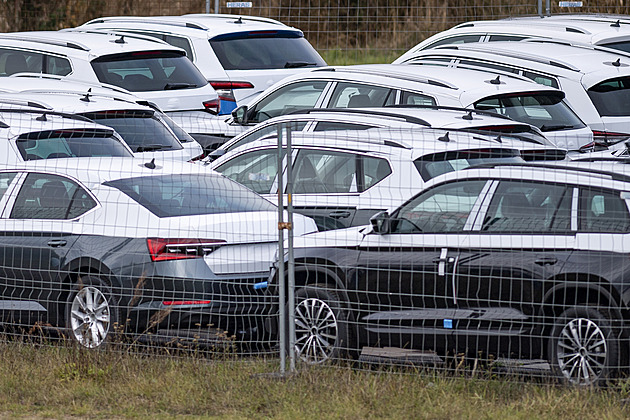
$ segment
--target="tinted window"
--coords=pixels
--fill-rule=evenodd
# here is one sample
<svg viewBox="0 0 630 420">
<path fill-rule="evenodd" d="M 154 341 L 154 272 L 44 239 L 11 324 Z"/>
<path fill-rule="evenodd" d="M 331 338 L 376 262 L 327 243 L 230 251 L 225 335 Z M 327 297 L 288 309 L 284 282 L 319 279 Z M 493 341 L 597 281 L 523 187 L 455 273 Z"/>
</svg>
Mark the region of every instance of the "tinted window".
<svg viewBox="0 0 630 420">
<path fill-rule="evenodd" d="M 395 220 L 392 226 L 392 233 L 437 233 L 462 231 L 471 210 L 486 182 L 482 180 L 474 181 L 466 181 L 440 185 L 421 194 L 399 209 L 393 216 Z"/>
<path fill-rule="evenodd" d="M 96 202 L 92 199 L 86 191 L 73 181 L 59 176 L 47 174 L 29 173 L 18 194 L 13 208 L 9 217 L 15 219 L 72 219 L 81 215 L 96 206 Z"/>
<path fill-rule="evenodd" d="M 408 105 L 432 106 L 436 105 L 435 99 L 427 95 L 419 94 L 419 93 L 403 91 L 402 94 L 401 104 Z"/>
<path fill-rule="evenodd" d="M 630 52 L 630 42 L 626 41 L 619 41 L 621 42 L 617 42 L 602 44 L 602 46 L 626 52 Z"/>
<path fill-rule="evenodd" d="M 60 57 L 50 56 L 45 56 L 45 73 L 55 75 L 64 76 L 69 74 L 72 70 L 69 60 Z"/>
<path fill-rule="evenodd" d="M 192 48 L 189 41 L 183 37 L 163 34 L 147 31 L 138 30 L 116 29 L 116 31 L 121 32 L 126 32 L 144 35 L 163 40 L 164 41 L 171 45 L 184 49 L 186 52 L 187 57 L 191 60 L 193 59 L 193 55 Z"/>
<path fill-rule="evenodd" d="M 520 41 L 527 38 L 528 37 L 523 36 L 513 35 L 490 35 L 488 41 L 488 42 L 501 41 Z"/>
<path fill-rule="evenodd" d="M 602 82 L 590 88 L 587 92 L 598 112 L 602 116 L 630 116 L 630 77 L 622 77 Z"/>
<path fill-rule="evenodd" d="M 107 182 L 103 185 L 117 188 L 158 217 L 163 217 L 259 211 L 271 211 L 277 209 L 274 205 L 261 197 L 226 178 L 214 175 L 190 174 L 178 175 L 156 176 L 130 178 Z"/>
<path fill-rule="evenodd" d="M 619 192 L 601 190 L 585 189 L 580 190 L 581 197 L 580 202 L 580 231 L 589 232 L 615 232 L 624 233 L 630 231 L 630 220 L 628 216 L 628 209 L 625 200 L 620 198 Z"/>
<path fill-rule="evenodd" d="M 113 136 L 111 131 L 101 130 L 54 130 L 48 131 L 27 133 L 19 136 L 16 143 L 21 155 L 24 160 L 30 160 L 75 157 L 97 157 L 101 156 L 126 157 L 134 156 L 120 141 Z"/>
<path fill-rule="evenodd" d="M 496 232 L 522 232 L 539 233 L 563 231 L 570 231 L 570 226 L 572 194 L 573 189 L 558 185 L 538 183 L 513 181 L 501 181 L 492 199 L 481 230 Z"/>
<path fill-rule="evenodd" d="M 262 31 L 260 32 L 246 32 L 221 35 L 210 40 L 210 44 L 221 64 L 225 70 L 275 69 L 322 66 L 327 65 L 300 32 L 288 31 Z"/>
<path fill-rule="evenodd" d="M 91 119 L 100 124 L 108 126 L 112 128 L 121 136 L 134 152 L 139 152 L 159 150 L 178 150 L 183 148 L 179 143 L 170 130 L 160 121 L 154 117 L 153 111 L 111 111 L 83 114 L 83 116 Z"/>
<path fill-rule="evenodd" d="M 357 181 L 357 166 L 358 156 L 350 153 L 331 152 L 312 150 L 300 150 L 294 166 L 293 177 L 294 175 L 294 193 L 345 193 L 358 191 Z"/>
<path fill-rule="evenodd" d="M 291 84 L 280 88 L 261 100 L 248 114 L 248 121 L 253 123 L 263 121 L 276 116 L 282 115 L 301 110 L 313 108 L 328 82 L 316 81 L 306 81 Z"/>
<path fill-rule="evenodd" d="M 264 137 L 270 135 L 276 135 L 278 128 L 278 124 L 272 124 L 265 127 L 258 129 L 254 128 L 246 134 L 232 142 L 227 146 L 221 148 L 227 151 L 232 150 L 240 146 Z M 290 124 L 292 131 L 299 131 L 303 130 L 307 123 L 306 121 L 299 121 L 301 122 L 292 121 Z"/>
<path fill-rule="evenodd" d="M 39 53 L 30 52 L 18 50 L 4 49 L 0 49 L 0 73 L 4 76 L 9 76 L 14 74 L 27 72 L 30 73 L 44 73 L 43 60 L 43 55 Z"/>
<path fill-rule="evenodd" d="M 458 36 L 454 36 L 446 38 L 436 41 L 432 43 L 427 46 L 423 47 L 423 49 L 433 48 L 441 45 L 456 44 L 468 43 L 475 42 L 479 42 L 482 36 L 483 35 L 462 35 Z"/>
<path fill-rule="evenodd" d="M 539 84 L 556 88 L 560 88 L 558 82 L 555 78 L 542 74 L 534 72 L 528 71 L 522 71 L 521 73 L 523 76 L 528 78 Z"/>
<path fill-rule="evenodd" d="M 318 122 L 314 131 L 318 132 L 325 131 L 332 131 L 355 130 L 364 130 L 376 127 L 372 126 L 363 124 L 353 123 L 348 123 L 328 121 Z"/>
<path fill-rule="evenodd" d="M 8 189 L 9 186 L 15 177 L 17 173 L 0 173 L 0 199 L 1 199 Z"/>
<path fill-rule="evenodd" d="M 215 168 L 215 170 L 222 173 L 229 178 L 247 187 L 260 194 L 269 193 L 274 183 L 278 170 L 277 159 L 278 161 L 278 154 L 276 150 L 268 150 L 260 150 L 242 154 Z"/>
<path fill-rule="evenodd" d="M 582 128 L 585 126 L 581 121 L 562 99 L 562 95 L 551 93 L 525 93 L 523 94 L 508 94 L 491 97 L 477 101 L 474 105 L 476 109 L 490 111 L 507 116 L 516 121 L 525 122 L 535 126 L 544 132 L 561 130 Z"/>
<path fill-rule="evenodd" d="M 491 149 L 465 150 L 437 153 L 424 156 L 415 160 L 414 163 L 423 180 L 427 181 L 432 178 L 442 174 L 458 170 L 462 170 L 472 166 L 486 163 L 513 162 L 523 162 L 517 149 Z"/>
<path fill-rule="evenodd" d="M 166 51 L 144 51 L 130 53 L 118 54 L 100 57 L 91 63 L 100 82 L 115 85 L 134 92 L 143 91 L 155 91 L 193 88 L 206 85 L 207 81 L 193 64 L 182 55 L 176 52 Z"/>
<path fill-rule="evenodd" d="M 329 108 L 352 108 L 375 107 L 381 107 L 394 104 L 395 98 L 395 90 L 389 88 L 355 83 L 342 82 L 337 84 L 329 104 Z"/>
</svg>

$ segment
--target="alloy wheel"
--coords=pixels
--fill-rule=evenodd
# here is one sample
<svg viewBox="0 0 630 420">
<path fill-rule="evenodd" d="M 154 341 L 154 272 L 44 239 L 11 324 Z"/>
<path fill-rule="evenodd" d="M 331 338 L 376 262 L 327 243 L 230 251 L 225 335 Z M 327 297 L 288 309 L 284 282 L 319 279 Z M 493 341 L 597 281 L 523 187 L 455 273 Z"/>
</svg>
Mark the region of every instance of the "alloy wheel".
<svg viewBox="0 0 630 420">
<path fill-rule="evenodd" d="M 319 364 L 324 362 L 330 358 L 336 347 L 338 339 L 338 321 L 334 311 L 327 303 L 320 299 L 314 298 L 308 298 L 299 302 L 295 309 L 295 329 L 296 335 L 295 350 L 297 355 L 304 361 L 310 364 Z"/>
<path fill-rule="evenodd" d="M 109 331 L 111 320 L 111 315 L 109 303 L 106 297 L 98 288 L 90 286 L 86 286 L 77 292 L 72 301 L 71 308 L 71 326 L 73 335 L 78 342 L 83 346 L 89 348 L 96 348 L 102 345 L 106 340 Z"/>
<path fill-rule="evenodd" d="M 579 385 L 590 385 L 597 381 L 605 370 L 608 351 L 606 336 L 596 323 L 586 318 L 575 318 L 567 322 L 560 332 L 557 343 L 557 361 L 560 371 L 569 382 Z"/>
</svg>

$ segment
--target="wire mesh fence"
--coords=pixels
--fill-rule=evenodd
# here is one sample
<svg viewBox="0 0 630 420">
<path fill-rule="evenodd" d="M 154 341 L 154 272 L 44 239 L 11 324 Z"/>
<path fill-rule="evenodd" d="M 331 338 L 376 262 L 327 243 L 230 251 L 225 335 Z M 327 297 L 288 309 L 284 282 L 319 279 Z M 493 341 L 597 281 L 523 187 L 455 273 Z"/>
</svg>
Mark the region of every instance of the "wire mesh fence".
<svg viewBox="0 0 630 420">
<path fill-rule="evenodd" d="M 291 367 L 342 362 L 368 369 L 375 365 L 429 367 L 443 370 L 500 372 L 590 386 L 625 374 L 629 366 L 627 233 L 630 229 L 630 185 L 624 141 L 628 139 L 628 54 L 608 49 L 559 45 L 543 40 L 416 53 L 399 65 L 309 70 L 326 65 L 317 52 L 343 51 L 401 53 L 431 34 L 463 21 L 536 14 L 539 5 L 514 2 L 379 2 L 375 3 L 273 2 L 235 10 L 219 3 L 219 13 L 241 12 L 222 25 L 278 25 L 248 16 L 271 18 L 302 29 L 315 50 L 290 28 L 225 35 L 208 38 L 211 17 L 172 18 L 166 25 L 187 33 L 151 33 L 149 19 L 132 15 L 174 15 L 203 12 L 211 3 L 187 0 L 166 5 L 137 2 L 18 2 L 0 4 L 2 29 L 27 32 L 0 36 L 0 138 L 4 142 L 0 172 L 0 315 L 8 339 L 41 337 L 89 349 L 110 348 L 279 358 L 282 372 L 288 355 Z M 245 80 L 260 64 L 253 59 L 270 51 L 287 53 L 264 69 L 270 72 Z M 583 6 L 582 12 L 625 13 L 625 5 Z M 592 71 L 584 63 L 602 65 L 587 86 L 581 76 Z M 77 29 L 60 31 L 109 14 L 121 19 L 100 19 Z M 604 27 L 622 27 L 616 18 L 606 18 Z M 532 59 L 542 49 L 554 57 Z M 552 14 L 567 11 L 553 4 Z"/>
</svg>

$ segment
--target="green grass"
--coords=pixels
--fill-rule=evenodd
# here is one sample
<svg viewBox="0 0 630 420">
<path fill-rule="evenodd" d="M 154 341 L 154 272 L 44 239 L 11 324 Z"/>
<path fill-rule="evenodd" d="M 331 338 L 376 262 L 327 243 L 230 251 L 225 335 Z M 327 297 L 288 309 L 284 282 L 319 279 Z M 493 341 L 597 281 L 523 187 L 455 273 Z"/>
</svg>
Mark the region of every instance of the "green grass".
<svg viewBox="0 0 630 420">
<path fill-rule="evenodd" d="M 278 371 L 277 360 L 214 360 L 191 356 L 175 358 L 160 356 L 152 357 L 111 352 L 91 352 L 55 346 L 39 347 L 21 344 L 0 344 L 0 417 L 46 418 L 74 417 L 97 418 L 161 418 L 188 417 L 250 419 L 266 418 L 301 419 L 336 418 L 340 419 L 407 418 L 428 419 L 577 419 L 592 416 L 598 419 L 629 418 L 630 408 L 623 401 L 630 393 L 630 386 L 625 382 L 607 390 L 575 389 L 498 379 L 458 378 L 447 374 L 431 372 L 394 371 L 390 372 L 360 371 L 339 367 L 301 368 L 298 374 L 282 379 L 266 374 Z"/>
<path fill-rule="evenodd" d="M 403 54 L 405 50 L 356 49 L 349 50 L 334 49 L 332 50 L 320 50 L 319 52 L 323 59 L 330 65 L 344 65 L 365 64 L 386 63 L 390 63 Z"/>
</svg>

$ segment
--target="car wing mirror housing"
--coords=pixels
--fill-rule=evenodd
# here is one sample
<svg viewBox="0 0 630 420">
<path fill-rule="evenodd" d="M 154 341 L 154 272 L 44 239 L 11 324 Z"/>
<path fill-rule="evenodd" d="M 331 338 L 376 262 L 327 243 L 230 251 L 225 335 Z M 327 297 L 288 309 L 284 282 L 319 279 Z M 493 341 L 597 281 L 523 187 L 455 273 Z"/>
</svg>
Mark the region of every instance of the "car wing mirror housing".
<svg viewBox="0 0 630 420">
<path fill-rule="evenodd" d="M 381 211 L 370 218 L 370 224 L 371 222 L 373 232 L 379 234 L 385 234 L 390 233 L 391 229 L 391 217 L 387 211 Z"/>
<path fill-rule="evenodd" d="M 234 122 L 240 125 L 244 125 L 247 124 L 248 120 L 248 107 L 247 105 L 243 105 L 238 107 L 232 111 L 232 116 L 234 120 Z"/>
</svg>

